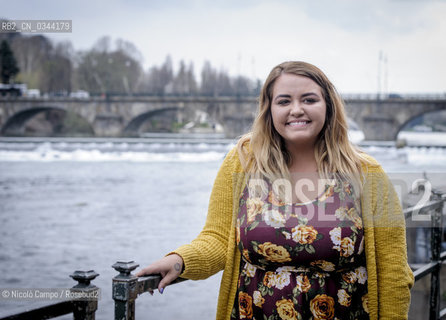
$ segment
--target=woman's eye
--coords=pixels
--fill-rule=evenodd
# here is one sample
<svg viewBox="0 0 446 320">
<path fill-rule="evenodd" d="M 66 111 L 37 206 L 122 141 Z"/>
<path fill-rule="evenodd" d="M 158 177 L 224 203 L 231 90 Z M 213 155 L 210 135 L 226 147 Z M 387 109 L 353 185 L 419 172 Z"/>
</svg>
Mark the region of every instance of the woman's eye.
<svg viewBox="0 0 446 320">
<path fill-rule="evenodd" d="M 309 104 L 311 104 L 317 102 L 317 100 L 312 98 L 307 98 L 306 100 L 305 98 L 303 102 Z"/>
<path fill-rule="evenodd" d="M 287 105 L 289 102 L 289 100 L 281 100 L 277 102 L 279 103 L 277 104 L 282 105 Z"/>
</svg>

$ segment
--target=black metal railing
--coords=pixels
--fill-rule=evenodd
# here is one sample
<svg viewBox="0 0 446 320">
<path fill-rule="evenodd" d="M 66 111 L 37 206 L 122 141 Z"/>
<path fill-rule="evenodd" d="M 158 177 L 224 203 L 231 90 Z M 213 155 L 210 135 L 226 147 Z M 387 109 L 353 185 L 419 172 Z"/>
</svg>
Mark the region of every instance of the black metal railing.
<svg viewBox="0 0 446 320">
<path fill-rule="evenodd" d="M 446 252 L 442 252 L 442 247 L 441 246 L 443 234 L 443 207 L 446 200 L 445 195 L 438 191 L 432 190 L 431 192 L 430 201 L 422 206 L 415 206 L 404 210 L 404 214 L 406 219 L 412 218 L 414 214 L 430 215 L 431 225 L 431 237 L 430 242 L 431 254 L 431 258 L 429 263 L 423 265 L 414 271 L 415 282 L 430 274 L 431 275 L 430 284 L 429 307 L 429 320 L 435 320 L 443 318 L 446 314 L 446 308 L 440 310 L 440 274 L 442 262 L 446 259 Z"/>
<path fill-rule="evenodd" d="M 78 284 L 69 289 L 68 295 L 70 298 L 66 300 L 56 303 L 10 315 L 0 318 L 0 320 L 31 320 L 49 319 L 72 313 L 74 320 L 94 320 L 98 304 L 99 292 L 99 288 L 92 284 L 90 282 L 100 275 L 93 270 L 87 271 L 76 271 L 69 276 L 78 282 Z"/>
</svg>

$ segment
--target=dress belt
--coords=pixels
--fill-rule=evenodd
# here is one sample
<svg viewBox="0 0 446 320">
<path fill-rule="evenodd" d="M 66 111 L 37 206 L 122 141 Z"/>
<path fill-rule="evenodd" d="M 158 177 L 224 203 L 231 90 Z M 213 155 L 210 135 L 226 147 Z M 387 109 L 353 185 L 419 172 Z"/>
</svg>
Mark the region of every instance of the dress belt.
<svg viewBox="0 0 446 320">
<path fill-rule="evenodd" d="M 301 273 L 318 273 L 335 274 L 348 272 L 362 265 L 354 265 L 346 266 L 340 269 L 336 269 L 332 271 L 326 271 L 321 268 L 316 267 L 312 266 L 304 266 L 282 265 L 273 266 L 266 268 L 249 262 L 242 258 L 242 260 L 246 264 L 241 268 L 246 270 L 250 266 L 254 267 L 265 272 L 276 272 L 276 270 L 280 268 L 286 272 Z"/>
</svg>

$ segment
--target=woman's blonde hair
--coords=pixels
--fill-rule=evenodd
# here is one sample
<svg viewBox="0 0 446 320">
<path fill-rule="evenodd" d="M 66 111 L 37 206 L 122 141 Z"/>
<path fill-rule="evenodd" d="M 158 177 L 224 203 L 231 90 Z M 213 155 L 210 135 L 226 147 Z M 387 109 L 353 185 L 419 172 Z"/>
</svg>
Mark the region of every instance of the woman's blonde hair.
<svg viewBox="0 0 446 320">
<path fill-rule="evenodd" d="M 290 74 L 307 77 L 317 83 L 321 88 L 322 94 L 326 104 L 326 116 L 325 123 L 316 141 L 315 154 L 318 170 L 321 176 L 327 178 L 331 177 L 335 174 L 352 179 L 356 182 L 360 183 L 361 162 L 368 162 L 363 153 L 348 140 L 348 125 L 343 101 L 333 85 L 322 71 L 314 65 L 299 61 L 288 61 L 280 64 L 272 69 L 265 82 L 260 93 L 258 113 L 253 123 L 251 132 L 241 137 L 238 143 L 238 152 L 243 166 L 248 173 L 261 174 L 270 179 L 280 176 L 289 176 L 288 168 L 292 160 L 283 139 L 274 127 L 271 112 L 271 105 L 274 83 L 281 74 Z"/>
</svg>

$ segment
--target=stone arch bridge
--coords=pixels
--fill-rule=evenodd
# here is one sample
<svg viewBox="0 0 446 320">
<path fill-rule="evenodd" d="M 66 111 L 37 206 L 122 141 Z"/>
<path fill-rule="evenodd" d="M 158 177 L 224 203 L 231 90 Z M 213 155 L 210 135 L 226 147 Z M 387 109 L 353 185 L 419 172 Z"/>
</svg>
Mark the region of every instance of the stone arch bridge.
<svg viewBox="0 0 446 320">
<path fill-rule="evenodd" d="M 189 118 L 198 110 L 206 113 L 212 121 L 220 123 L 223 127 L 227 137 L 235 137 L 249 130 L 257 110 L 257 99 L 253 97 L 168 97 L 121 97 L 80 99 L 64 98 L 6 98 L 0 99 L 0 126 L 2 135 L 22 135 L 25 122 L 40 112 L 55 109 L 73 112 L 84 119 L 91 127 L 91 131 L 97 136 L 135 136 L 143 123 L 158 114 L 172 111 L 179 120 Z M 366 140 L 395 140 L 399 131 L 411 120 L 427 112 L 446 110 L 446 96 L 419 96 L 378 99 L 374 96 L 358 96 L 344 96 L 348 116 L 363 130 Z"/>
</svg>

